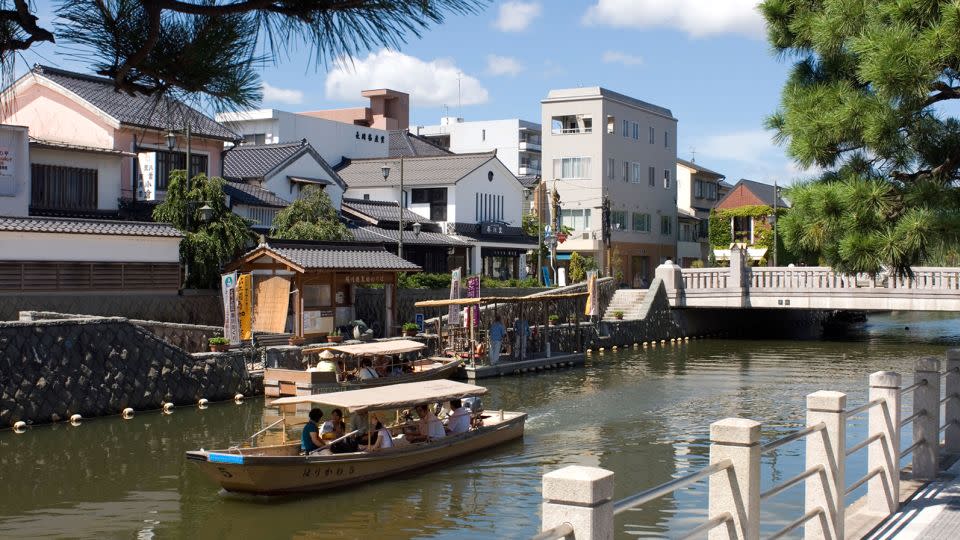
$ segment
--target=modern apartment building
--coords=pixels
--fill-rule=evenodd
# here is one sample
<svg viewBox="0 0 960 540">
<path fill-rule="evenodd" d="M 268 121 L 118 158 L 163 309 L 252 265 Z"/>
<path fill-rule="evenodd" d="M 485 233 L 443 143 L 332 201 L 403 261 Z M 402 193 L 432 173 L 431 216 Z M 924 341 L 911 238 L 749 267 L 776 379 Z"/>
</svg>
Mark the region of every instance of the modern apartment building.
<svg viewBox="0 0 960 540">
<path fill-rule="evenodd" d="M 550 191 L 556 188 L 560 198 L 560 222 L 574 231 L 557 249 L 560 261 L 568 258 L 574 252 L 593 257 L 604 270 L 609 259 L 612 274 L 623 282 L 636 286 L 651 280 L 656 266 L 667 259 L 676 258 L 677 218 L 676 154 L 677 120 L 668 109 L 599 87 L 552 90 L 541 103 L 542 123 L 545 127 L 542 138 L 543 177 Z M 602 206 L 605 196 L 610 200 L 611 244 L 608 255 L 602 234 Z"/>
<path fill-rule="evenodd" d="M 463 118 L 451 117 L 443 117 L 439 125 L 425 126 L 417 126 L 415 134 L 455 153 L 476 153 L 496 150 L 497 156 L 516 177 L 534 177 L 541 174 L 541 124 L 518 119 L 512 119 L 465 122 Z"/>
<path fill-rule="evenodd" d="M 690 267 L 696 259 L 705 263 L 709 255 L 709 221 L 710 211 L 725 193 L 724 175 L 709 169 L 696 162 L 677 159 L 677 200 L 679 228 L 677 262 L 683 267 Z"/>
</svg>

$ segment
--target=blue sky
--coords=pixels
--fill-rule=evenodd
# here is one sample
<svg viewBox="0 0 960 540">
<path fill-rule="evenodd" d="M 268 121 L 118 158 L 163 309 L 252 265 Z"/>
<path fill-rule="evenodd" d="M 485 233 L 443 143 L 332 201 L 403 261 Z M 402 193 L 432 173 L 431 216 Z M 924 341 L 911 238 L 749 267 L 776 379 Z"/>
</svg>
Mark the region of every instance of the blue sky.
<svg viewBox="0 0 960 540">
<path fill-rule="evenodd" d="M 461 84 L 462 115 L 468 120 L 518 117 L 539 122 L 539 102 L 550 89 L 598 85 L 670 108 L 679 121 L 679 156 L 689 160 L 695 148 L 697 162 L 725 174 L 732 181 L 745 177 L 761 181 L 786 183 L 802 175 L 770 140 L 771 134 L 762 128 L 763 118 L 776 109 L 790 63 L 777 60 L 764 39 L 763 22 L 755 10 L 756 0 L 497 0 L 479 15 L 450 17 L 396 51 L 378 50 L 356 56 L 353 62 L 316 66 L 307 47 L 291 46 L 289 56 L 261 71 L 266 95 L 262 106 L 294 111 L 362 105 L 359 89 L 385 86 L 412 93 L 411 125 L 436 124 L 444 114 L 457 115 L 457 76 Z M 28 53 L 23 59 L 84 69 L 60 55 L 60 48 L 44 46 L 42 59 Z"/>
</svg>

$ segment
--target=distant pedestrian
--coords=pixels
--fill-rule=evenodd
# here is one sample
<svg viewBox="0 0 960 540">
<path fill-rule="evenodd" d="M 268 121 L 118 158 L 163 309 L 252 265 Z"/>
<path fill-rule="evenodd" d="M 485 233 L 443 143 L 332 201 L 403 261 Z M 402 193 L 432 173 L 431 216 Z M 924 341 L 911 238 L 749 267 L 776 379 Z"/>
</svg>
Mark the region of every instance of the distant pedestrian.
<svg viewBox="0 0 960 540">
<path fill-rule="evenodd" d="M 530 334 L 529 322 L 524 319 L 516 318 L 513 325 L 515 340 L 514 353 L 515 359 L 519 361 L 525 359 L 527 350 L 527 345 Z"/>
<path fill-rule="evenodd" d="M 499 315 L 496 315 L 493 323 L 490 328 L 489 333 L 490 343 L 489 360 L 491 365 L 496 365 L 499 361 L 500 354 L 503 341 L 507 333 Z"/>
</svg>

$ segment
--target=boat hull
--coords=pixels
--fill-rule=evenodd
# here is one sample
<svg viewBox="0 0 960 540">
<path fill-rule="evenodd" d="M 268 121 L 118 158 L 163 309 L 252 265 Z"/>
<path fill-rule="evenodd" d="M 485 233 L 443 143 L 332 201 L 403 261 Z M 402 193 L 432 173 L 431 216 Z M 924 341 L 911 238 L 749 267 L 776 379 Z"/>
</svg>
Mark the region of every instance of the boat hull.
<svg viewBox="0 0 960 540">
<path fill-rule="evenodd" d="M 334 372 L 324 372 L 270 368 L 264 369 L 264 396 L 269 397 L 306 396 L 320 393 L 344 390 L 351 390 L 383 386 L 402 383 L 417 382 L 449 378 L 458 372 L 462 364 L 462 360 L 454 360 L 434 369 L 416 373 L 385 377 L 373 379 L 341 382 L 336 381 Z"/>
<path fill-rule="evenodd" d="M 187 458 L 197 464 L 203 473 L 227 491 L 263 495 L 277 495 L 320 491 L 362 483 L 406 472 L 419 470 L 523 437 L 526 413 L 505 413 L 504 420 L 455 436 L 449 436 L 438 442 L 405 446 L 368 453 L 354 453 L 323 456 L 275 455 L 254 455 L 255 449 L 243 449 L 242 463 L 217 462 L 220 455 L 215 451 L 196 451 L 187 453 Z M 283 447 L 297 449 L 295 444 Z"/>
</svg>

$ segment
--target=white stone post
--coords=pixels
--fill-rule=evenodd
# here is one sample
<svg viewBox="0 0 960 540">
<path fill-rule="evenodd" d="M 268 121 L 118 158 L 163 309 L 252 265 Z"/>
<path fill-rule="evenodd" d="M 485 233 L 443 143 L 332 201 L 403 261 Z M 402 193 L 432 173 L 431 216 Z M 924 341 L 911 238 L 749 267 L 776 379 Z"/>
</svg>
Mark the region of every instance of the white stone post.
<svg viewBox="0 0 960 540">
<path fill-rule="evenodd" d="M 710 427 L 711 444 L 710 451 L 710 460 L 711 464 L 727 459 L 731 459 L 732 467 L 711 476 L 709 480 L 709 516 L 715 516 L 728 511 L 733 518 L 733 531 L 728 527 L 715 527 L 709 533 L 709 540 L 759 540 L 760 512 L 760 423 L 752 420 L 737 418 L 728 418 L 713 423 Z"/>
<path fill-rule="evenodd" d="M 883 472 L 868 481 L 866 510 L 871 513 L 884 516 L 895 512 L 899 506 L 900 453 L 901 377 L 899 373 L 886 371 L 879 371 L 870 375 L 869 401 L 883 399 L 883 403 L 869 408 L 868 438 L 881 433 L 883 438 L 868 445 L 868 471 L 880 468 Z"/>
<path fill-rule="evenodd" d="M 822 422 L 826 428 L 806 436 L 806 469 L 823 466 L 823 472 L 809 477 L 805 480 L 805 509 L 808 513 L 818 507 L 824 509 L 826 520 L 814 519 L 806 522 L 804 536 L 805 540 L 820 539 L 844 539 L 844 512 L 846 441 L 846 394 L 832 391 L 819 391 L 807 395 L 807 426 L 813 426 Z M 828 524 L 825 531 L 823 523 Z"/>
<path fill-rule="evenodd" d="M 567 523 L 573 527 L 576 540 L 612 540 L 614 536 L 613 504 L 614 472 L 600 468 L 580 466 L 569 466 L 543 475 L 542 500 L 542 531 Z"/>
<path fill-rule="evenodd" d="M 674 306 L 680 306 L 683 298 L 684 283 L 681 266 L 675 264 L 672 260 L 669 259 L 655 269 L 654 277 L 662 280 L 669 300 L 672 301 Z"/>
<path fill-rule="evenodd" d="M 924 385 L 917 387 L 913 393 L 913 412 L 922 411 L 926 412 L 913 420 L 913 442 L 923 439 L 924 443 L 918 446 L 913 453 L 913 478 L 929 480 L 935 478 L 939 471 L 939 455 L 940 451 L 939 438 L 940 416 L 940 360 L 935 358 L 922 358 L 916 361 L 914 382 L 927 381 Z"/>
<path fill-rule="evenodd" d="M 945 396 L 947 398 L 944 409 L 944 422 L 946 426 L 944 434 L 944 450 L 948 453 L 960 453 L 960 349 L 956 348 L 947 350 L 946 357 L 946 373 L 944 378 Z"/>
<path fill-rule="evenodd" d="M 747 296 L 749 293 L 749 283 L 748 279 L 750 270 L 747 260 L 747 253 L 746 248 L 742 249 L 736 245 L 731 248 L 728 286 L 727 290 L 739 295 L 739 305 L 746 308 L 747 302 Z"/>
</svg>

